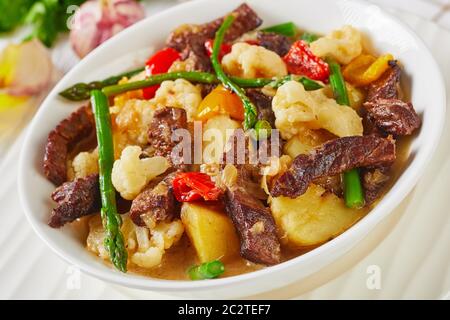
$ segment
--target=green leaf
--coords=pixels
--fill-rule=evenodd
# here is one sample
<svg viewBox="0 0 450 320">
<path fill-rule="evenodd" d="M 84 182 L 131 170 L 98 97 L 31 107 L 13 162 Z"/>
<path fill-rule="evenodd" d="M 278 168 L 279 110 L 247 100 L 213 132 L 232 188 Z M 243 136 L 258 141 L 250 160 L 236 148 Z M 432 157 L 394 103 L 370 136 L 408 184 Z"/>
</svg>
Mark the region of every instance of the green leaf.
<svg viewBox="0 0 450 320">
<path fill-rule="evenodd" d="M 5 32 L 12 31 L 16 27 L 22 23 L 27 13 L 32 6 L 37 0 L 0 0 L 0 32 Z"/>
<path fill-rule="evenodd" d="M 48 47 L 51 47 L 55 41 L 59 33 L 67 31 L 67 22 L 69 18 L 74 12 L 68 12 L 68 7 L 74 5 L 79 6 L 87 0 L 40 0 L 33 5 L 26 18 L 26 22 L 33 26 L 33 31 L 29 37 L 35 37 L 37 38 Z"/>
</svg>

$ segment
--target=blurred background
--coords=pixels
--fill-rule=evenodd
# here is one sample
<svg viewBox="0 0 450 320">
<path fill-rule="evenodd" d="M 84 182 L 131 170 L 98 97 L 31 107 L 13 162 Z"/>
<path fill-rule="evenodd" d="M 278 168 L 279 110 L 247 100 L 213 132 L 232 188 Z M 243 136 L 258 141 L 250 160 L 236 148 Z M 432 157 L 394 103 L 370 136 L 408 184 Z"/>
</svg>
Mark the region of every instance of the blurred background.
<svg viewBox="0 0 450 320">
<path fill-rule="evenodd" d="M 4 232 L 0 232 L 0 298 L 59 298 L 63 299 L 82 298 L 100 299 L 115 298 L 171 298 L 157 293 L 145 293 L 109 285 L 81 273 L 76 268 L 69 266 L 53 255 L 37 237 L 25 221 L 16 192 L 17 160 L 24 131 L 42 101 L 58 80 L 98 45 L 138 21 L 188 0 L 0 0 L 0 216 Z M 321 273 L 321 277 L 312 277 L 300 286 L 294 286 L 259 298 L 450 298 L 450 264 L 448 252 L 450 221 L 446 216 L 436 215 L 432 221 L 424 220 L 422 213 L 433 212 L 431 207 L 425 208 L 416 196 L 422 188 L 425 193 L 432 193 L 431 188 L 423 183 L 415 192 L 415 198 L 409 197 L 384 224 L 353 252 L 353 256 L 337 263 Z M 444 73 L 450 69 L 448 59 L 450 39 L 450 0 L 371 0 L 410 25 L 425 41 L 437 59 Z M 382 290 L 370 290 L 366 285 L 368 270 L 373 265 L 379 266 L 386 275 L 387 279 Z M 447 182 L 437 179 L 432 187 L 448 190 Z M 429 281 L 429 273 L 439 273 L 438 282 Z M 444 213 L 449 211 L 439 207 L 435 212 Z M 407 246 L 397 246 L 401 242 L 409 242 Z M 419 260 L 420 256 L 428 257 L 427 261 Z M 416 255 L 410 247 L 421 253 Z M 50 272 L 52 276 L 44 277 Z"/>
</svg>

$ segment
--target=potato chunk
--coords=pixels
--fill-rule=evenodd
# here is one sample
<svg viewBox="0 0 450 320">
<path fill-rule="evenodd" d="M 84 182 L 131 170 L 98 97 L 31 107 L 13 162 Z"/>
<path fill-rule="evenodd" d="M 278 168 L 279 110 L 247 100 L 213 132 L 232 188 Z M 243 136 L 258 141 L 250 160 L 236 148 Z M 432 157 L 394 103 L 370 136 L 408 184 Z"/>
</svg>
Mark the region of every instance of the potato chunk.
<svg viewBox="0 0 450 320">
<path fill-rule="evenodd" d="M 277 224 L 284 234 L 282 239 L 289 244 L 297 246 L 310 246 L 323 243 L 340 234 L 346 230 L 364 215 L 364 210 L 353 209 L 347 208 L 342 200 L 332 193 L 327 193 L 322 187 L 312 184 L 308 189 L 306 193 L 294 199 L 283 197 L 271 198 L 271 210 Z"/>
<path fill-rule="evenodd" d="M 225 260 L 239 255 L 239 241 L 234 227 L 230 219 L 222 212 L 214 207 L 196 203 L 186 203 L 183 204 L 181 212 L 181 218 L 188 235 L 196 250 L 198 257 L 202 263 L 218 259 Z"/>
</svg>

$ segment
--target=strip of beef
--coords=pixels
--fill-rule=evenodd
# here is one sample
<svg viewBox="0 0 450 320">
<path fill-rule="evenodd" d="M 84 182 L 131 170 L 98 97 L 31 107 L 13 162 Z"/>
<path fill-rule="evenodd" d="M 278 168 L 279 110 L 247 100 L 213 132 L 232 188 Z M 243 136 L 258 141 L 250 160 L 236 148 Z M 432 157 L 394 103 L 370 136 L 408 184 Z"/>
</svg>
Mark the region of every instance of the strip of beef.
<svg viewBox="0 0 450 320">
<path fill-rule="evenodd" d="M 395 61 L 389 61 L 390 67 L 381 78 L 369 86 L 367 100 L 364 104 L 364 122 L 365 134 L 370 134 L 385 137 L 390 133 L 396 136 L 409 135 L 421 125 L 421 121 L 414 109 L 412 104 L 404 102 L 400 99 L 400 85 L 401 69 Z M 386 164 L 375 168 L 367 168 L 362 171 L 362 179 L 365 195 L 366 205 L 370 205 L 373 201 L 377 199 L 386 184 L 389 180 L 390 164 Z"/>
<path fill-rule="evenodd" d="M 275 223 L 269 209 L 263 204 L 267 196 L 260 186 L 261 179 L 260 168 L 257 162 L 256 155 L 256 146 L 253 140 L 246 136 L 243 131 L 238 130 L 230 137 L 229 148 L 224 155 L 224 164 L 232 164 L 238 169 L 238 175 L 236 183 L 232 186 L 228 187 L 224 197 L 225 206 L 227 213 L 230 217 L 239 235 L 241 248 L 241 255 L 250 261 L 270 265 L 279 263 L 280 259 L 280 246 L 277 235 Z"/>
<path fill-rule="evenodd" d="M 372 204 L 379 196 L 384 187 L 390 178 L 389 174 L 390 166 L 381 166 L 376 168 L 364 168 L 361 173 L 362 173 L 362 182 L 364 190 L 365 196 L 365 201 L 366 205 Z"/>
<path fill-rule="evenodd" d="M 282 196 L 293 198 L 297 197 L 305 193 L 311 181 L 320 177 L 336 175 L 355 168 L 376 166 L 386 164 L 391 164 L 395 159 L 395 142 L 391 139 L 382 138 L 374 136 L 353 136 L 336 139 L 326 143 L 308 155 L 302 154 L 296 157 L 288 171 L 284 173 L 275 180 L 271 189 L 271 195 L 275 197 Z"/>
<path fill-rule="evenodd" d="M 389 69 L 385 72 L 381 78 L 369 85 L 368 90 L 367 97 L 367 101 L 374 101 L 379 98 L 386 99 L 399 99 L 399 88 L 401 73 L 401 67 L 393 60 L 389 62 Z"/>
<path fill-rule="evenodd" d="M 280 263 L 280 244 L 277 235 L 277 231 L 275 223 L 269 209 L 259 200 L 254 197 L 246 188 L 237 184 L 233 188 L 228 188 L 225 197 L 225 205 L 226 211 L 232 220 L 240 239 L 240 251 L 242 256 L 252 262 L 269 265 Z"/>
<path fill-rule="evenodd" d="M 145 215 L 155 222 L 172 220 L 180 215 L 180 206 L 174 197 L 172 183 L 175 177 L 176 173 L 174 172 L 165 177 L 164 179 L 155 185 L 150 185 L 145 189 L 133 200 L 130 212 L 130 217 L 135 224 L 139 226 L 146 226 L 141 216 Z"/>
<path fill-rule="evenodd" d="M 67 118 L 60 122 L 56 128 L 50 132 L 46 144 L 43 165 L 44 173 L 48 179 L 56 185 L 60 185 L 67 180 L 67 171 L 66 164 L 68 155 L 78 142 L 94 134 L 95 130 L 95 122 L 90 106 L 84 106 L 74 112 Z"/>
<path fill-rule="evenodd" d="M 342 198 L 344 193 L 342 181 L 340 173 L 336 175 L 332 176 L 326 176 L 315 179 L 311 182 L 322 187 L 327 191 L 336 195 L 337 196 Z"/>
<path fill-rule="evenodd" d="M 259 45 L 264 47 L 269 50 L 273 51 L 282 57 L 287 54 L 293 42 L 287 37 L 283 35 L 275 33 L 270 32 L 266 32 L 258 31 L 257 34 L 257 38 Z"/>
<path fill-rule="evenodd" d="M 245 134 L 243 130 L 236 130 L 227 143 L 227 149 L 223 156 L 223 167 L 227 164 L 232 164 L 237 168 L 240 179 L 240 185 L 251 193 L 256 198 L 264 201 L 268 199 L 267 195 L 260 186 L 261 182 L 261 166 L 260 155 L 257 143 L 247 135 Z"/>
<path fill-rule="evenodd" d="M 179 142 L 177 139 L 173 139 L 174 132 L 179 129 L 188 129 L 186 112 L 184 109 L 171 107 L 166 107 L 155 111 L 148 133 L 148 137 L 150 145 L 154 150 L 156 156 L 162 156 L 167 158 L 170 163 L 176 167 L 183 167 L 185 162 L 183 156 L 172 152 L 174 148 Z"/>
<path fill-rule="evenodd" d="M 381 78 L 369 86 L 367 101 L 363 104 L 367 114 L 367 118 L 378 128 L 384 132 L 398 136 L 409 135 L 421 126 L 421 121 L 414 109 L 413 104 L 405 102 L 399 99 L 399 85 L 401 70 L 395 61 L 389 61 L 390 67 Z"/>
<path fill-rule="evenodd" d="M 398 136 L 409 135 L 421 126 L 421 120 L 415 111 L 412 104 L 404 102 L 398 99 L 387 99 L 379 98 L 372 102 L 363 103 L 365 108 L 371 121 L 379 128 L 388 133 Z"/>
<path fill-rule="evenodd" d="M 199 25 L 183 25 L 172 32 L 167 41 L 167 45 L 177 50 L 182 53 L 182 60 L 190 59 L 194 62 L 196 70 L 203 71 L 211 71 L 212 67 L 204 46 L 206 41 L 215 37 L 215 34 L 225 18 L 222 17 L 211 22 Z M 224 42 L 230 42 L 238 38 L 245 33 L 254 29 L 261 25 L 262 21 L 258 16 L 248 5 L 244 3 L 230 13 L 235 16 L 235 19 L 225 36 Z"/>
<path fill-rule="evenodd" d="M 99 177 L 97 173 L 83 178 L 79 178 L 73 181 L 64 183 L 54 191 L 51 197 L 57 204 L 56 208 L 53 209 L 50 219 L 48 223 L 51 228 L 59 228 L 66 224 L 84 216 L 98 212 L 101 206 L 101 202 L 99 186 Z"/>
</svg>

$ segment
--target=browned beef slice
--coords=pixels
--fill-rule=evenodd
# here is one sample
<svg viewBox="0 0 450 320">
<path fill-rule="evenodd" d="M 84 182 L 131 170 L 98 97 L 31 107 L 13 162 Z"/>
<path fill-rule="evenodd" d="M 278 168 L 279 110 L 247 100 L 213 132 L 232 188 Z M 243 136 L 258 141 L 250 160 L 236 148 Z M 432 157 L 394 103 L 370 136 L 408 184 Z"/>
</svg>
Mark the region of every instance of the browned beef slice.
<svg viewBox="0 0 450 320">
<path fill-rule="evenodd" d="M 399 99 L 399 85 L 401 70 L 395 61 L 389 61 L 390 67 L 381 78 L 369 86 L 367 100 L 364 104 L 367 118 L 375 127 L 386 133 L 397 135 L 410 135 L 415 130 L 420 127 L 421 121 L 412 104 L 404 102 Z"/>
<path fill-rule="evenodd" d="M 154 148 L 156 154 L 154 155 L 166 157 L 172 165 L 173 164 L 178 165 L 184 163 L 182 156 L 184 155 L 178 155 L 172 154 L 172 150 L 179 142 L 177 139 L 173 140 L 171 135 L 178 129 L 187 129 L 187 118 L 185 109 L 170 107 L 166 107 L 156 111 L 149 128 L 148 135 L 150 146 Z"/>
<path fill-rule="evenodd" d="M 376 166 L 391 163 L 395 160 L 395 142 L 391 139 L 382 138 L 374 136 L 353 136 L 336 139 L 326 143 L 308 155 L 301 154 L 295 158 L 289 170 L 276 179 L 273 184 L 271 191 L 271 195 L 275 197 L 280 196 L 285 196 L 293 198 L 297 197 L 305 193 L 311 181 L 321 177 L 339 174 L 354 168 Z"/>
<path fill-rule="evenodd" d="M 85 106 L 72 113 L 69 117 L 60 122 L 56 128 L 50 132 L 46 144 L 43 165 L 44 173 L 48 179 L 56 185 L 60 185 L 67 180 L 67 173 L 66 163 L 68 154 L 79 141 L 90 136 L 95 130 L 95 123 L 92 112 L 89 106 Z"/>
<path fill-rule="evenodd" d="M 286 55 L 290 48 L 292 43 L 290 39 L 283 35 L 275 33 L 258 31 L 257 35 L 257 39 L 260 45 L 264 47 L 269 50 L 273 51 L 282 57 Z"/>
<path fill-rule="evenodd" d="M 240 251 L 242 256 L 252 262 L 270 265 L 276 264 L 280 262 L 280 244 L 277 235 L 276 225 L 268 208 L 264 206 L 262 202 L 254 197 L 248 190 L 241 186 L 237 186 L 226 191 L 225 198 L 225 203 L 226 211 L 232 220 L 240 239 Z"/>
<path fill-rule="evenodd" d="M 222 23 L 224 18 L 223 17 L 201 25 L 183 25 L 172 32 L 167 41 L 167 45 L 181 52 L 183 60 L 188 59 L 193 59 L 196 70 L 204 71 L 208 71 L 212 69 L 210 61 L 205 49 L 204 44 L 208 39 L 213 39 L 216 32 Z M 227 42 L 233 41 L 245 33 L 258 27 L 263 22 L 252 9 L 248 5 L 244 3 L 234 10 L 232 13 L 236 17 L 232 25 L 226 33 L 224 41 Z"/>
<path fill-rule="evenodd" d="M 382 166 L 377 168 L 364 168 L 361 172 L 363 188 L 364 188 L 366 206 L 372 204 L 379 196 L 384 187 L 390 178 L 389 174 L 390 166 Z"/>
<path fill-rule="evenodd" d="M 139 226 L 146 226 L 142 219 L 142 215 L 147 215 L 156 222 L 161 221 L 172 220 L 180 215 L 180 206 L 174 197 L 172 183 L 176 174 L 175 172 L 170 174 L 165 178 L 154 186 L 150 185 L 145 189 L 133 200 L 130 212 L 130 217 L 135 224 Z"/>
<path fill-rule="evenodd" d="M 396 61 L 390 61 L 389 64 L 390 68 L 384 73 L 382 77 L 373 83 L 369 85 L 367 97 L 367 101 L 373 101 L 379 98 L 388 99 L 398 99 L 399 85 L 401 73 L 401 69 Z"/>
<path fill-rule="evenodd" d="M 397 99 L 387 99 L 379 98 L 374 101 L 364 103 L 364 106 L 367 111 L 369 117 L 374 124 L 385 132 L 395 135 L 409 135 L 413 133 L 413 131 L 419 128 L 421 124 L 421 120 L 415 111 L 411 103 L 407 103 Z"/>
<path fill-rule="evenodd" d="M 57 204 L 56 208 L 53 209 L 52 214 L 48 223 L 51 228 L 58 228 L 81 217 L 98 212 L 100 210 L 101 202 L 99 187 L 99 177 L 97 173 L 86 177 L 77 179 L 73 181 L 64 183 L 53 192 L 52 198 Z"/>
<path fill-rule="evenodd" d="M 340 174 L 337 175 L 321 177 L 316 179 L 312 181 L 313 183 L 322 187 L 329 192 L 333 193 L 334 194 L 339 197 L 343 197 L 343 188 Z"/>
</svg>

